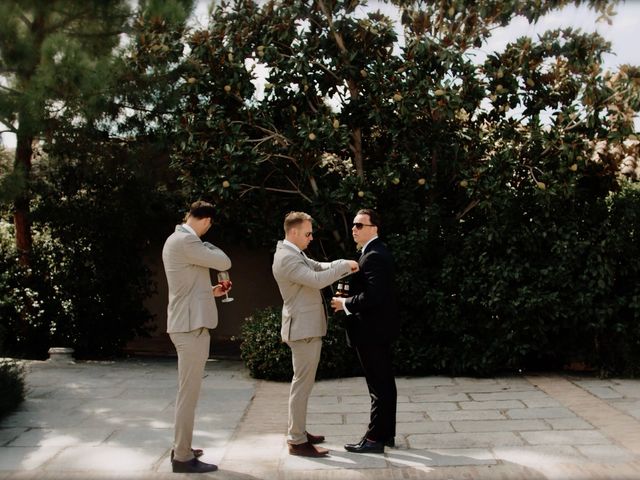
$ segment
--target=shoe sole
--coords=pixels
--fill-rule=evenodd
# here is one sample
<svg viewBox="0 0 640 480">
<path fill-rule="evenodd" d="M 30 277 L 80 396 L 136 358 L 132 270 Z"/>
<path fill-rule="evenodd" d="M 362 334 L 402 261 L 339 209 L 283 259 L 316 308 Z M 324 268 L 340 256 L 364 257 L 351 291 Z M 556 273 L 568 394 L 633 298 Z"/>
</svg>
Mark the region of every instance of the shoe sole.
<svg viewBox="0 0 640 480">
<path fill-rule="evenodd" d="M 290 450 L 289 454 L 291 455 L 304 457 L 313 458 L 324 457 L 328 456 L 329 452 L 330 451 L 328 451 L 324 453 L 319 453 L 316 455 L 306 455 L 306 454 L 291 452 Z"/>
<path fill-rule="evenodd" d="M 352 453 L 366 454 L 367 453 L 380 454 L 384 454 L 384 449 L 379 451 L 374 451 L 368 450 L 362 451 L 364 450 L 353 450 L 345 448 L 346 451 Z"/>
</svg>

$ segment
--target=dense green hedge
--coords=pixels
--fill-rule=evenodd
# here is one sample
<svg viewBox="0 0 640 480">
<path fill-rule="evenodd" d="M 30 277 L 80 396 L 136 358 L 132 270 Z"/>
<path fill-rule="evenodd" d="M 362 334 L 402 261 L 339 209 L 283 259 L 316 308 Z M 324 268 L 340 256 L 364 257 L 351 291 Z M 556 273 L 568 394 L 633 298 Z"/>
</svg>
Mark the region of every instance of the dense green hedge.
<svg viewBox="0 0 640 480">
<path fill-rule="evenodd" d="M 399 343 L 397 359 L 400 372 L 421 374 L 435 372 L 483 375 L 501 371 L 559 369 L 579 363 L 602 374 L 638 375 L 640 364 L 640 271 L 638 239 L 640 228 L 640 189 L 626 186 L 620 192 L 590 202 L 544 201 L 533 196 L 505 201 L 502 208 L 492 212 L 480 212 L 466 222 L 454 224 L 434 214 L 425 219 L 422 230 L 410 229 L 406 235 L 392 235 L 388 240 L 398 263 L 404 331 Z"/>
<path fill-rule="evenodd" d="M 449 222 L 433 209 L 414 213 L 414 221 L 404 234 L 394 233 L 401 229 L 395 222 L 403 216 L 389 217 L 391 234 L 385 238 L 396 258 L 398 290 L 400 294 L 402 333 L 395 346 L 395 361 L 397 374 L 447 374 L 485 375 L 581 366 L 602 375 L 638 375 L 640 367 L 640 246 L 637 236 L 640 231 L 640 188 L 629 185 L 617 193 L 569 208 L 567 202 L 544 203 L 534 196 L 504 203 L 504 208 L 489 215 L 481 212 L 466 222 Z M 292 375 L 288 347 L 279 342 L 280 314 L 279 309 L 266 309 L 248 319 L 243 328 L 242 356 L 253 375 L 259 378 L 288 379 Z M 351 369 L 354 353 L 346 346 L 338 315 L 330 320 L 329 332 L 325 340 L 319 378 L 359 374 L 359 368 Z"/>
</svg>

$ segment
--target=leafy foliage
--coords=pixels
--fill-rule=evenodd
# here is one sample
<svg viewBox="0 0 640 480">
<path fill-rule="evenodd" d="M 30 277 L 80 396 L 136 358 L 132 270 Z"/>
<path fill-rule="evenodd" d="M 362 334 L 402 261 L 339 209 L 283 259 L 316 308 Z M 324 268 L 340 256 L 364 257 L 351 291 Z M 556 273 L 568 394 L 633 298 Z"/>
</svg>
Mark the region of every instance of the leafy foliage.
<svg viewBox="0 0 640 480">
<path fill-rule="evenodd" d="M 280 334 L 281 322 L 281 312 L 279 308 L 267 308 L 257 311 L 243 323 L 241 334 L 242 338 L 241 349 L 242 358 L 253 377 L 263 379 L 289 381 L 293 374 L 291 360 L 291 352 L 288 346 L 282 342 Z M 323 340 L 321 358 L 316 378 L 320 379 L 350 376 L 358 374 L 359 367 L 353 351 L 347 346 L 345 333 L 341 326 L 338 318 L 334 317 L 329 319 L 327 336 Z"/>
<path fill-rule="evenodd" d="M 0 388 L 3 393 L 0 397 L 0 420 L 17 408 L 25 397 L 25 392 L 24 369 L 19 363 L 8 360 L 0 360 Z"/>
<path fill-rule="evenodd" d="M 618 260 L 625 231 L 630 215 L 621 212 L 618 202 L 635 203 L 634 187 L 622 188 L 637 177 L 638 144 L 633 122 L 640 100 L 640 75 L 637 66 L 623 66 L 615 73 L 601 71 L 602 57 L 611 47 L 601 36 L 568 29 L 550 31 L 536 39 L 522 37 L 480 63 L 473 60 L 493 29 L 521 14 L 533 22 L 545 13 L 575 1 L 533 2 L 456 1 L 448 4 L 397 0 L 405 42 L 401 47 L 393 21 L 380 12 L 357 10 L 362 2 L 318 0 L 310 3 L 290 0 L 259 3 L 244 1 L 222 3 L 212 14 L 209 29 L 192 33 L 187 64 L 195 66 L 183 88 L 187 99 L 180 125 L 183 139 L 171 157 L 187 189 L 219 203 L 229 221 L 223 228 L 234 235 L 274 241 L 284 212 L 294 209 L 310 211 L 321 227 L 314 250 L 322 258 L 348 255 L 349 218 L 361 205 L 377 208 L 385 221 L 384 232 L 398 263 L 404 331 L 396 357 L 400 371 L 412 373 L 445 372 L 484 374 L 503 369 L 558 367 L 578 360 L 606 371 L 628 365 L 612 352 L 622 330 L 629 345 L 638 340 L 631 323 L 637 311 L 618 308 L 629 303 L 615 284 L 636 274 Z M 589 1 L 605 20 L 615 14 L 609 1 Z M 264 92 L 256 80 L 256 71 L 265 72 Z"/>
<path fill-rule="evenodd" d="M 95 32 L 96 36 L 104 35 L 100 59 L 90 63 L 92 41 L 81 45 L 89 49 L 77 58 L 69 53 L 67 44 L 50 43 L 45 60 L 51 63 L 51 76 L 39 71 L 43 78 L 58 77 L 67 82 L 81 81 L 83 88 L 69 84 L 62 91 L 44 92 L 59 109 L 38 113 L 38 128 L 31 132 L 38 140 L 30 149 L 30 170 L 24 172 L 14 194 L 30 196 L 28 222 L 35 229 L 27 263 L 20 242 L 12 243 L 9 236 L 17 237 L 20 225 L 15 216 L 14 196 L 3 196 L 0 212 L 3 219 L 13 217 L 13 224 L 2 222 L 1 262 L 7 267 L 0 281 L 0 294 L 8 300 L 1 306 L 0 324 L 7 330 L 6 348 L 14 355 L 43 358 L 50 346 L 72 346 L 80 357 L 100 357 L 118 354 L 129 338 L 148 333 L 150 316 L 142 302 L 155 291 L 146 262 L 151 240 L 167 234 L 163 226 L 183 207 L 178 195 L 167 192 L 175 188 L 175 176 L 167 172 L 167 143 L 171 141 L 171 130 L 167 125 L 177 102 L 171 95 L 174 74 L 171 65 L 176 63 L 180 54 L 168 51 L 163 42 L 168 36 L 176 43 L 181 37 L 192 2 L 183 0 L 169 2 L 142 2 L 134 20 L 120 2 L 101 2 L 100 9 L 87 2 L 78 14 L 107 12 L 98 22 L 107 22 L 106 15 L 118 16 L 120 22 L 108 32 Z M 130 24 L 131 43 L 114 50 L 118 29 Z M 34 4 L 26 6 L 25 19 L 31 18 L 31 7 L 47 17 L 47 22 L 63 21 L 54 8 L 42 12 Z M 22 173 L 17 161 L 2 180 L 7 182 Z M 56 58 L 69 59 L 68 68 L 60 70 Z M 155 52 L 150 62 L 148 51 Z"/>
</svg>

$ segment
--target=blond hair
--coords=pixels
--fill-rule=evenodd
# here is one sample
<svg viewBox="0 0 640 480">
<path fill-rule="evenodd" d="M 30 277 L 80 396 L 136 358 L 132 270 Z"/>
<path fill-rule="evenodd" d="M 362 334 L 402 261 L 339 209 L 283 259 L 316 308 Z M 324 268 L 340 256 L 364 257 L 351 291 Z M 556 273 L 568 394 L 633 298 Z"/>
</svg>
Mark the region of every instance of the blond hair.
<svg viewBox="0 0 640 480">
<path fill-rule="evenodd" d="M 285 217 L 284 222 L 284 231 L 286 235 L 292 228 L 295 228 L 302 224 L 304 221 L 308 221 L 312 222 L 313 220 L 311 216 L 306 213 L 302 212 L 297 212 L 293 211 L 288 213 Z"/>
</svg>

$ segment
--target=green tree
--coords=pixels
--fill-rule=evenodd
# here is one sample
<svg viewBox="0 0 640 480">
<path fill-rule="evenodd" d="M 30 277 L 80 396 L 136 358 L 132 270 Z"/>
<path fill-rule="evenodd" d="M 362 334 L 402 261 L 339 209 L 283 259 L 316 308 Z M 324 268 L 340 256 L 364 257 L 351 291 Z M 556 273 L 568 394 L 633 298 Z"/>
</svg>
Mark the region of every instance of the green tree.
<svg viewBox="0 0 640 480">
<path fill-rule="evenodd" d="M 155 290 L 145 260 L 150 242 L 166 232 L 160 227 L 166 225 L 168 216 L 180 210 L 169 192 L 176 180 L 167 170 L 168 157 L 166 151 L 175 130 L 173 118 L 179 99 L 173 92 L 179 70 L 182 47 L 169 51 L 166 45 L 182 38 L 193 4 L 191 0 L 139 2 L 138 9 L 112 29 L 97 58 L 82 50 L 64 70 L 57 70 L 58 64 L 50 67 L 50 77 L 39 71 L 32 81 L 55 84 L 57 90 L 40 92 L 55 109 L 42 111 L 32 148 L 33 167 L 28 179 L 15 170 L 2 180 L 16 192 L 16 178 L 22 180 L 30 196 L 33 243 L 28 266 L 22 249 L 19 262 L 6 237 L 18 232 L 18 223 L 0 223 L 1 257 L 0 296 L 6 299 L 0 310 L 1 327 L 6 331 L 6 349 L 13 354 L 42 358 L 51 345 L 73 346 L 82 357 L 98 357 L 117 353 L 131 337 L 148 333 L 150 316 L 142 302 Z M 79 37 L 78 49 L 87 47 L 80 30 L 69 38 Z M 53 15 L 58 7 L 66 14 L 71 12 L 49 2 L 47 13 Z M 14 199 L 3 188 L 3 209 Z M 87 4 L 97 17 L 103 9 Z M 56 62 L 63 58 L 61 53 L 53 55 Z M 118 40 L 117 30 L 127 33 Z"/>
<path fill-rule="evenodd" d="M 104 88 L 105 79 L 109 78 L 109 66 L 113 49 L 118 43 L 130 14 L 129 5 L 125 0 L 89 0 L 81 2 L 70 0 L 6 0 L 0 6 L 0 74 L 3 80 L 0 90 L 0 122 L 16 135 L 17 143 L 13 167 L 13 178 L 23 178 L 24 187 L 15 196 L 13 203 L 16 245 L 24 265 L 28 265 L 32 245 L 31 222 L 29 212 L 32 195 L 29 185 L 33 164 L 34 147 L 51 135 L 50 123 L 68 107 L 68 103 L 81 102 L 86 108 L 90 108 L 89 96 Z"/>
</svg>

